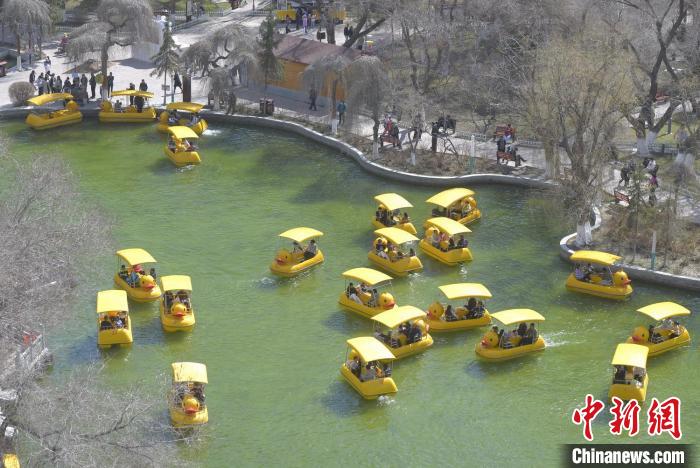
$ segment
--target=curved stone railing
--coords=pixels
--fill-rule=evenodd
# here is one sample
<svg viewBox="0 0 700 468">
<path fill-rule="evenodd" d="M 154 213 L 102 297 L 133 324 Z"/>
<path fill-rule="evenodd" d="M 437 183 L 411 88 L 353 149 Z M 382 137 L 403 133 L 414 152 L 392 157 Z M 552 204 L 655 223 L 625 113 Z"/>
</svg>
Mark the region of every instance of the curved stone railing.
<svg viewBox="0 0 700 468">
<path fill-rule="evenodd" d="M 201 112 L 211 122 L 225 122 L 244 125 L 260 126 L 293 132 L 334 149 L 356 161 L 359 166 L 368 172 L 378 176 L 403 182 L 433 186 L 452 186 L 462 184 L 502 184 L 541 189 L 554 187 L 554 183 L 546 180 L 500 174 L 475 174 L 456 176 L 435 176 L 410 173 L 389 168 L 371 161 L 358 149 L 349 144 L 338 139 L 318 132 L 298 123 L 268 117 L 244 115 L 228 115 L 222 112 L 212 111 Z M 696 278 L 655 271 L 632 265 L 623 265 L 631 278 L 663 285 L 693 290 L 700 290 L 700 278 Z M 32 108 L 26 107 L 0 109 L 0 117 L 18 118 L 25 117 Z M 575 233 L 561 239 L 559 247 L 561 257 L 568 261 L 573 251 L 567 244 L 576 237 Z M 99 109 L 82 109 L 85 117 L 96 117 Z M 596 219 L 592 229 L 598 229 L 601 218 L 599 211 L 595 210 Z"/>
</svg>

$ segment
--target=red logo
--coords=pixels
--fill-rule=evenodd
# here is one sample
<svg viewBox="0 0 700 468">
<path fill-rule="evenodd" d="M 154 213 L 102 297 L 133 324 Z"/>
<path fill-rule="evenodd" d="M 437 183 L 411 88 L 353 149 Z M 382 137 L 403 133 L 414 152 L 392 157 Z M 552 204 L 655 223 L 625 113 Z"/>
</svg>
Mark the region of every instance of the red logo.
<svg viewBox="0 0 700 468">
<path fill-rule="evenodd" d="M 620 435 L 624 429 L 628 432 L 629 436 L 635 436 L 639 431 L 639 420 L 640 404 L 635 400 L 630 400 L 625 406 L 624 401 L 617 397 L 612 397 L 613 406 L 609 409 L 614 418 L 609 424 L 611 434 Z"/>
<path fill-rule="evenodd" d="M 594 399 L 593 395 L 587 394 L 585 398 L 585 408 L 575 409 L 572 415 L 572 420 L 574 424 L 579 425 L 583 424 L 583 435 L 588 441 L 592 441 L 593 437 L 591 423 L 604 408 L 604 404 L 602 401 Z"/>
<path fill-rule="evenodd" d="M 676 397 L 671 397 L 660 403 L 657 398 L 652 398 L 651 405 L 647 413 L 648 419 L 648 433 L 650 436 L 659 435 L 665 432 L 669 433 L 674 439 L 679 440 L 682 435 L 680 424 L 680 413 L 681 401 Z"/>
</svg>

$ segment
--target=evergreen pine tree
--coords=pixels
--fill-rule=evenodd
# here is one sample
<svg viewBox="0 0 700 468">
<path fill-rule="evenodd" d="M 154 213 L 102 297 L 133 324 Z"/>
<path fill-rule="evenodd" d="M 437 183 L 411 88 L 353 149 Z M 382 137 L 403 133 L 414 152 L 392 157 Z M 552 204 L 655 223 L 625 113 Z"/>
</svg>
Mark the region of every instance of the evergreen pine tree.
<svg viewBox="0 0 700 468">
<path fill-rule="evenodd" d="M 151 58 L 155 65 L 153 72 L 151 72 L 151 76 L 164 76 L 164 85 L 168 84 L 167 83 L 168 74 L 172 75 L 179 70 L 179 56 L 177 52 L 178 47 L 176 45 L 173 39 L 169 26 L 166 26 L 163 35 L 163 41 L 161 46 L 159 52 Z M 167 94 L 164 86 L 163 90 L 164 96 L 164 106 L 166 103 Z M 174 101 L 174 90 L 170 101 Z"/>
<path fill-rule="evenodd" d="M 274 54 L 274 49 L 282 39 L 276 33 L 275 27 L 276 23 L 271 9 L 267 17 L 261 24 L 259 30 L 257 57 L 258 67 L 263 75 L 266 91 L 269 81 L 279 79 L 282 75 L 283 69 L 282 65 Z"/>
</svg>

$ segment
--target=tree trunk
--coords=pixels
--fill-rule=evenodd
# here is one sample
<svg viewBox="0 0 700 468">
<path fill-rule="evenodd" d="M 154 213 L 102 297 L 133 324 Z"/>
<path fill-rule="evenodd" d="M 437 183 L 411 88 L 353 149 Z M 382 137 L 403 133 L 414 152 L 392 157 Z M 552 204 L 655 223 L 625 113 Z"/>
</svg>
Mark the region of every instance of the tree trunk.
<svg viewBox="0 0 700 468">
<path fill-rule="evenodd" d="M 559 157 L 555 149 L 554 145 L 548 142 L 543 142 L 543 146 L 545 157 L 546 164 L 545 171 L 545 178 L 549 179 L 553 179 L 558 177 L 558 169 L 555 163 L 555 158 Z"/>
<path fill-rule="evenodd" d="M 107 98 L 108 82 L 108 61 L 109 57 L 108 54 L 108 50 L 110 42 L 110 32 L 107 35 L 107 41 L 103 45 L 101 49 L 101 70 L 102 76 L 101 96 L 104 100 Z"/>
<path fill-rule="evenodd" d="M 656 139 L 659 133 L 651 129 L 647 131 L 646 139 L 646 143 L 647 151 L 649 151 L 649 148 L 654 144 Z"/>
<path fill-rule="evenodd" d="M 332 84 L 331 97 L 331 118 L 333 121 L 336 117 L 337 97 L 337 89 L 339 82 L 339 80 L 335 79 Z"/>
<path fill-rule="evenodd" d="M 575 243 L 578 247 L 584 247 L 590 244 L 592 240 L 591 227 L 589 219 L 587 219 L 583 222 L 579 222 L 577 225 L 577 234 L 576 238 Z"/>
<path fill-rule="evenodd" d="M 637 137 L 637 155 L 640 156 L 645 156 L 649 155 L 649 148 L 648 146 L 646 137 Z"/>
<path fill-rule="evenodd" d="M 167 87 L 166 89 L 167 83 L 167 73 L 168 72 L 164 73 L 163 93 L 163 105 L 165 106 L 167 103 Z"/>
</svg>

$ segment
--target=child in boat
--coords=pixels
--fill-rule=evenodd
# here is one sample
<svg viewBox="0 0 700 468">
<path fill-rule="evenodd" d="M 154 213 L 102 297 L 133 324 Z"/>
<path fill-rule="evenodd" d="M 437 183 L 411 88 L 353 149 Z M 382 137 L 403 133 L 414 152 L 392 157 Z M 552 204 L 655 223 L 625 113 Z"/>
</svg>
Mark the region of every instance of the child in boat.
<svg viewBox="0 0 700 468">
<path fill-rule="evenodd" d="M 402 217 L 400 221 L 401 224 L 405 224 L 410 222 L 410 219 L 407 212 L 404 212 Z"/>
<path fill-rule="evenodd" d="M 451 321 L 455 321 L 457 320 L 457 316 L 454 312 L 452 305 L 448 305 L 446 309 L 444 314 L 445 320 L 449 322 Z"/>
<path fill-rule="evenodd" d="M 304 252 L 304 260 L 308 260 L 316 256 L 318 250 L 317 248 L 316 241 L 312 239 L 309 243 L 305 251 Z"/>
<path fill-rule="evenodd" d="M 353 284 L 352 282 L 351 282 L 346 290 L 346 294 L 348 298 L 359 304 L 363 304 L 361 300 L 357 294 L 357 290 Z"/>
</svg>

